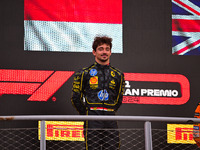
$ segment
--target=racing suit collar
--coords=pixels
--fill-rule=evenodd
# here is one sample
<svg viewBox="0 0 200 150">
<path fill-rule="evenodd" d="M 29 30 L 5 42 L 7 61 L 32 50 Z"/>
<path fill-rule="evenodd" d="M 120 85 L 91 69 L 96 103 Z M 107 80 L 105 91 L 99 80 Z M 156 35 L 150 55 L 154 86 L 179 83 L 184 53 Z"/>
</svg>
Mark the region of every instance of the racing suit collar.
<svg viewBox="0 0 200 150">
<path fill-rule="evenodd" d="M 97 64 L 96 60 L 94 64 L 98 67 L 101 68 L 108 68 L 110 65 L 110 63 L 106 65 L 102 65 L 98 63 Z"/>
</svg>

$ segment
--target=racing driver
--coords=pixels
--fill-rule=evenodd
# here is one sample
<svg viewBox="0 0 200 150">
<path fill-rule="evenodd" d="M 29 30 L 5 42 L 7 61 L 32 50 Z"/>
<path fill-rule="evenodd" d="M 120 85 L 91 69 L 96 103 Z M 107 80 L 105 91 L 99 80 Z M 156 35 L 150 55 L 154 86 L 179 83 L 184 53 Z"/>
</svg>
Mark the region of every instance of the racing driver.
<svg viewBox="0 0 200 150">
<path fill-rule="evenodd" d="M 80 71 L 76 72 L 74 79 L 72 91 L 72 95 L 71 99 L 72 103 L 79 113 L 81 115 L 114 115 L 122 103 L 123 92 L 124 88 L 124 74 L 119 70 L 115 68 L 110 65 L 110 60 L 112 44 L 112 38 L 105 36 L 98 36 L 94 38 L 92 47 L 93 49 L 93 54 L 95 58 L 95 63 L 89 67 L 81 69 Z M 117 121 L 103 121 L 93 120 L 91 121 L 85 121 L 84 125 L 85 129 L 85 136 L 86 150 L 95 150 L 104 149 L 115 150 L 119 149 L 120 145 L 119 133 L 117 129 Z"/>
</svg>

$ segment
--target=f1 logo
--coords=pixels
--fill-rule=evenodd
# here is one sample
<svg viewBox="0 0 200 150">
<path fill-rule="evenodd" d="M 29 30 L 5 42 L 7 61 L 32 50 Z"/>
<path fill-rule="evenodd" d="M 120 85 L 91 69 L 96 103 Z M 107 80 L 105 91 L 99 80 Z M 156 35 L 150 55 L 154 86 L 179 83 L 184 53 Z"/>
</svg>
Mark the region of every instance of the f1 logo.
<svg viewBox="0 0 200 150">
<path fill-rule="evenodd" d="M 29 70 L 16 70 L 0 69 L 0 95 L 9 94 L 32 95 L 28 99 L 28 101 L 47 101 L 74 73 L 74 71 L 51 71 Z M 124 73 L 126 81 L 133 81 L 156 82 L 166 82 L 179 83 L 181 87 L 181 97 L 164 97 L 132 96 L 123 96 L 123 103 L 128 103 L 149 104 L 172 105 L 181 105 L 185 103 L 189 100 L 190 94 L 190 85 L 188 80 L 185 76 L 177 74 L 162 74 L 140 73 Z"/>
<path fill-rule="evenodd" d="M 5 94 L 16 94 L 27 95 L 31 95 L 28 99 L 28 101 L 47 101 L 74 73 L 74 71 L 49 71 L 29 70 L 11 70 L 3 69 L 1 70 L 0 71 L 0 95 Z"/>
</svg>

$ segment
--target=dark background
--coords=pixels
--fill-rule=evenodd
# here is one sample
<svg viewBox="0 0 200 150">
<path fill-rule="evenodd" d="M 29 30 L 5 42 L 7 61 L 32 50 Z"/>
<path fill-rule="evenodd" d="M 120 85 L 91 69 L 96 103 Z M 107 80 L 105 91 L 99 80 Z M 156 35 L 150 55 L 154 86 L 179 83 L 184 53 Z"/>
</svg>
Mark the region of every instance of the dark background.
<svg viewBox="0 0 200 150">
<path fill-rule="evenodd" d="M 180 105 L 155 105 L 133 104 L 123 104 L 119 110 L 117 115 L 150 116 L 160 116 L 183 117 L 193 117 L 195 109 L 200 99 L 199 88 L 200 78 L 200 70 L 198 66 L 200 62 L 199 56 L 178 56 L 172 55 L 171 15 L 171 0 L 123 0 L 123 54 L 112 54 L 111 59 L 111 64 L 126 73 L 150 73 L 173 74 L 182 74 L 190 81 L 190 99 L 186 104 Z M 36 52 L 24 51 L 24 8 L 23 10 L 24 4 L 23 0 L 1 0 L 0 5 L 0 35 L 1 46 L 0 57 L 0 69 L 40 70 L 69 71 L 76 71 L 81 68 L 91 65 L 94 61 L 93 53 L 53 52 Z M 73 108 L 70 100 L 73 77 L 72 77 L 52 96 L 57 99 L 53 102 L 51 98 L 46 102 L 31 102 L 27 100 L 30 95 L 2 95 L 0 98 L 0 115 L 77 115 L 75 108 Z M 144 124 L 142 123 L 119 122 L 120 127 L 136 127 Z M 155 123 L 152 127 L 160 128 L 165 127 L 165 125 Z"/>
</svg>

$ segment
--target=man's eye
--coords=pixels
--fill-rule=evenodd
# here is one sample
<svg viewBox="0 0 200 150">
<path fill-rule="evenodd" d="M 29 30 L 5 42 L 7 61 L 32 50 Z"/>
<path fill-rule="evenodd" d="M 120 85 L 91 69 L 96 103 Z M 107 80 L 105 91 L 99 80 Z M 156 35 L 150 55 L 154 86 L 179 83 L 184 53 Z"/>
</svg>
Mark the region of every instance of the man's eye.
<svg viewBox="0 0 200 150">
<path fill-rule="evenodd" d="M 99 48 L 99 50 L 103 50 L 103 48 Z"/>
</svg>

